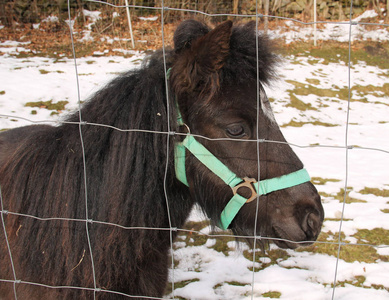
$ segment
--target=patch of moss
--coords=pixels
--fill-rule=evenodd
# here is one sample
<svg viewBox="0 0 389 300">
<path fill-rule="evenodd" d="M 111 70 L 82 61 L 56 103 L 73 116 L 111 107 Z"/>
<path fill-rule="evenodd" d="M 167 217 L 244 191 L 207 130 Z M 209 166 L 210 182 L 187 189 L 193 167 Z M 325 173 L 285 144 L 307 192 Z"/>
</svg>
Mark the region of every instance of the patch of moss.
<svg viewBox="0 0 389 300">
<path fill-rule="evenodd" d="M 184 226 L 184 229 L 189 230 L 195 231 L 199 231 L 210 225 L 210 222 L 205 220 L 203 221 L 198 222 L 192 221 L 186 222 Z"/>
<path fill-rule="evenodd" d="M 346 284 L 352 285 L 356 287 L 364 287 L 364 285 L 363 285 L 366 280 L 367 279 L 363 276 L 355 276 L 352 280 L 348 280 L 342 281 L 337 282 L 337 286 L 344 287 L 345 287 Z M 332 282 L 332 286 L 333 288 L 333 284 Z"/>
<path fill-rule="evenodd" d="M 389 190 L 385 189 L 372 188 L 366 187 L 365 188 L 359 191 L 358 193 L 363 194 L 372 194 L 376 196 L 387 197 L 389 197 Z"/>
<path fill-rule="evenodd" d="M 288 105 L 304 111 L 308 109 L 313 110 L 318 110 L 307 104 L 306 104 L 297 98 L 296 95 L 305 96 L 312 94 L 324 98 L 334 98 L 345 101 L 349 100 L 349 92 L 348 87 L 339 87 L 335 85 L 332 86 L 331 89 L 324 89 L 316 87 L 311 84 L 307 84 L 299 82 L 292 80 L 286 80 L 286 82 L 294 85 L 294 89 L 290 89 L 288 90 L 291 101 Z M 367 85 L 368 86 L 356 85 L 352 86 L 351 89 L 352 95 L 356 95 L 360 97 L 358 100 L 353 97 L 351 97 L 350 101 L 355 102 L 370 103 L 368 98 L 365 96 L 370 95 L 377 97 L 389 96 L 389 83 L 385 83 L 383 86 L 379 86 Z M 376 101 L 373 103 L 389 106 L 389 104 L 381 101 Z M 306 81 L 312 82 L 312 80 L 308 80 Z"/>
<path fill-rule="evenodd" d="M 208 247 L 217 251 L 223 253 L 227 256 L 230 250 L 229 245 L 228 247 L 228 242 L 235 241 L 235 237 L 232 235 L 228 236 L 214 237 L 207 235 L 205 235 L 198 232 L 211 224 L 209 221 L 203 221 L 199 222 L 189 222 L 184 225 L 184 228 L 190 231 L 180 232 L 179 235 L 182 241 L 186 243 L 187 246 L 199 246 L 203 245 L 207 242 L 209 238 L 215 239 L 215 245 Z"/>
<path fill-rule="evenodd" d="M 177 289 L 182 288 L 193 282 L 197 282 L 200 280 L 197 278 L 193 278 L 195 279 L 186 280 L 174 283 L 174 289 Z M 173 289 L 173 284 L 170 282 L 169 282 L 166 287 L 165 290 L 165 295 L 172 293 Z M 186 298 L 178 297 L 176 295 L 175 299 L 186 300 Z"/>
<path fill-rule="evenodd" d="M 311 180 L 312 183 L 316 185 L 324 185 L 328 182 L 340 182 L 340 180 L 336 179 L 330 179 L 318 177 L 312 177 Z"/>
<path fill-rule="evenodd" d="M 254 267 L 256 268 L 250 267 L 249 268 L 250 271 L 254 271 L 256 272 L 267 267 L 271 265 L 277 264 L 279 261 L 283 261 L 286 260 L 291 257 L 288 253 L 288 252 L 282 249 L 279 248 L 268 250 L 265 252 L 260 249 L 257 249 L 255 253 L 255 262 L 260 262 L 261 258 L 265 257 L 270 259 L 270 262 L 261 262 L 261 266 L 260 268 Z M 244 250 L 243 254 L 245 258 L 251 261 L 253 260 L 253 252 L 248 250 Z"/>
<path fill-rule="evenodd" d="M 368 263 L 375 263 L 378 259 L 385 262 L 389 261 L 389 256 L 379 255 L 374 247 L 367 245 L 359 245 L 363 242 L 359 238 L 366 235 L 370 237 L 370 233 L 365 233 L 360 230 L 352 237 L 358 238 L 358 245 L 353 245 L 348 243 L 350 242 L 345 241 L 345 236 L 343 232 L 341 234 L 341 239 L 342 243 L 339 254 L 339 258 L 347 262 L 352 262 L 356 261 Z M 331 232 L 321 232 L 318 238 L 317 242 L 310 246 L 303 248 L 299 248 L 294 251 L 305 252 L 305 251 L 315 253 L 325 254 L 336 257 L 338 256 L 339 244 L 339 233 L 334 234 Z M 372 234 L 374 237 L 377 233 L 372 232 Z"/>
<path fill-rule="evenodd" d="M 357 261 L 359 262 L 374 263 L 378 260 L 384 261 L 388 261 L 387 257 L 378 254 L 375 248 L 370 246 L 350 245 L 345 245 L 347 246 L 342 246 L 340 252 L 340 259 L 342 259 L 346 261 L 347 262 L 353 262 Z"/>
<path fill-rule="evenodd" d="M 215 290 L 219 289 L 226 285 L 242 287 L 249 285 L 249 283 L 244 283 L 236 281 L 229 281 L 225 282 L 216 284 L 213 288 Z M 250 296 L 252 294 L 250 293 L 246 296 Z"/>
<path fill-rule="evenodd" d="M 62 111 L 66 108 L 65 107 L 69 102 L 65 100 L 63 101 L 59 101 L 55 103 L 53 103 L 53 100 L 48 100 L 50 101 L 43 101 L 31 102 L 27 102 L 25 105 L 25 107 L 30 107 L 45 108 L 45 109 L 57 111 L 57 112 Z"/>
<path fill-rule="evenodd" d="M 294 85 L 296 87 L 292 90 L 286 90 L 291 94 L 305 96 L 313 94 L 313 95 L 317 95 L 319 97 L 333 98 L 337 98 L 341 100 L 348 100 L 348 88 L 340 88 L 336 86 L 334 86 L 330 89 L 324 89 L 316 87 L 310 84 L 301 83 L 293 80 L 289 80 L 285 81 L 287 82 Z"/>
<path fill-rule="evenodd" d="M 310 57 L 307 62 L 309 63 L 307 64 L 314 65 L 315 65 L 319 63 L 326 65 L 328 65 L 328 63 L 329 62 L 325 61 L 315 58 Z"/>
<path fill-rule="evenodd" d="M 335 194 L 330 194 L 323 192 L 319 192 L 319 194 L 323 197 L 329 198 L 333 198 L 337 200 L 341 203 L 345 202 L 346 204 L 357 203 L 367 203 L 367 201 L 361 199 L 353 198 L 355 197 L 350 197 L 349 194 L 352 189 L 351 188 L 347 191 L 346 195 L 346 199 L 344 199 L 345 197 L 345 191 L 342 187 L 339 192 Z"/>
<path fill-rule="evenodd" d="M 5 91 L 0 91 L 0 95 L 4 95 L 5 93 Z"/>
<path fill-rule="evenodd" d="M 356 287 L 366 288 L 370 289 L 372 288 L 378 290 L 384 290 L 389 291 L 389 288 L 382 285 L 370 284 L 372 285 L 364 285 L 366 279 L 364 276 L 358 275 L 360 276 L 355 276 L 352 280 L 348 280 L 342 281 L 337 282 L 336 286 L 344 287 L 347 285 L 352 285 Z M 331 287 L 333 287 L 333 283 L 332 282 Z"/>
<path fill-rule="evenodd" d="M 389 213 L 389 209 L 382 209 L 380 210 L 384 213 Z"/>
<path fill-rule="evenodd" d="M 367 201 L 355 198 L 349 196 L 349 192 L 352 190 L 347 191 L 346 195 L 346 199 L 344 199 L 345 195 L 345 191 L 343 188 L 335 195 L 335 199 L 340 200 L 338 201 L 342 203 L 345 202 L 346 204 L 355 203 L 367 203 Z"/>
<path fill-rule="evenodd" d="M 323 122 L 317 120 L 309 122 L 294 121 L 296 120 L 292 119 L 290 122 L 282 125 L 280 127 L 284 128 L 289 126 L 294 127 L 301 127 L 307 124 L 311 124 L 316 126 L 333 127 L 340 126 L 336 124 L 332 124 Z"/>
<path fill-rule="evenodd" d="M 356 93 L 358 96 L 363 97 L 359 100 L 359 102 L 370 103 L 368 98 L 365 96 L 370 95 L 377 97 L 385 97 L 389 96 L 389 83 L 386 83 L 382 86 L 378 86 L 368 85 L 366 86 L 356 85 L 352 87 L 352 91 Z M 389 106 L 389 104 L 381 101 L 375 101 L 374 104 L 380 104 L 384 105 Z"/>
<path fill-rule="evenodd" d="M 320 81 L 317 79 L 313 79 L 307 78 L 306 81 L 311 84 L 318 85 L 320 84 Z"/>
<path fill-rule="evenodd" d="M 200 234 L 196 232 L 186 232 L 179 234 L 179 235 L 184 237 L 182 241 L 185 242 L 186 246 L 199 246 L 203 245 L 207 242 L 208 238 L 208 236 Z"/>
<path fill-rule="evenodd" d="M 357 93 L 363 95 L 369 93 L 377 97 L 381 97 L 384 95 L 389 95 L 389 83 L 384 83 L 382 87 L 371 85 L 364 86 L 358 85 L 354 85 L 353 88 Z"/>
<path fill-rule="evenodd" d="M 193 282 L 196 282 L 201 281 L 199 279 L 195 278 L 194 279 L 188 280 L 177 282 L 174 284 L 175 288 L 182 288 Z"/>
<path fill-rule="evenodd" d="M 262 270 L 263 268 L 262 266 L 261 268 L 255 267 L 248 267 L 248 270 L 251 272 L 258 272 Z"/>
<path fill-rule="evenodd" d="M 228 246 L 228 242 L 235 241 L 235 237 L 231 236 L 232 237 L 226 236 L 222 236 L 224 237 L 218 237 L 217 236 L 215 245 L 209 248 L 213 248 L 216 251 L 221 252 L 227 256 L 228 256 L 229 251 L 231 251 L 230 247 Z"/>
<path fill-rule="evenodd" d="M 317 112 L 317 109 L 313 107 L 312 106 L 310 103 L 306 103 L 297 98 L 293 93 L 290 93 L 290 99 L 289 103 L 285 106 L 295 108 L 301 111 L 312 110 L 316 110 Z"/>
<path fill-rule="evenodd" d="M 356 238 L 357 238 L 359 243 L 366 243 L 376 245 L 389 245 L 389 230 L 388 230 L 381 228 L 375 228 L 371 230 L 364 229 L 360 229 L 357 233 L 352 236 Z"/>
<path fill-rule="evenodd" d="M 338 222 L 343 221 L 351 221 L 354 219 L 345 218 L 339 219 L 341 218 L 325 218 L 325 221 L 334 221 Z"/>
<path fill-rule="evenodd" d="M 325 192 L 319 191 L 319 195 L 323 198 L 329 198 L 334 197 L 330 194 Z"/>
<path fill-rule="evenodd" d="M 42 69 L 39 70 L 40 74 L 44 74 L 42 75 L 47 74 L 52 72 Z M 54 72 L 61 74 L 65 72 L 64 71 L 58 70 Z"/>
<path fill-rule="evenodd" d="M 282 294 L 280 292 L 276 291 L 271 291 L 264 293 L 261 295 L 265 298 L 280 298 Z"/>
<path fill-rule="evenodd" d="M 30 57 L 34 57 L 39 56 L 37 53 L 33 53 L 32 51 L 27 52 L 25 51 L 21 51 L 19 52 L 14 56 L 18 58 L 18 59 L 22 59 Z"/>
<path fill-rule="evenodd" d="M 319 46 L 308 48 L 306 43 L 295 43 L 289 46 L 285 52 L 286 55 L 296 55 L 309 57 L 309 63 L 314 64 L 320 63 L 326 65 L 330 63 L 337 63 L 342 62 L 347 65 L 349 60 L 349 52 L 348 43 L 332 42 L 327 41 Z M 363 61 L 368 65 L 379 67 L 383 70 L 389 69 L 389 42 L 383 42 L 375 43 L 371 42 L 369 43 L 355 43 L 352 50 L 351 61 L 352 65 L 356 65 L 359 61 Z"/>
<path fill-rule="evenodd" d="M 248 285 L 247 283 L 243 283 L 235 281 L 228 281 L 230 282 L 226 282 L 226 284 L 234 286 L 244 286 Z"/>
<path fill-rule="evenodd" d="M 389 288 L 382 285 L 372 284 L 371 283 L 371 287 L 377 290 L 385 290 L 389 292 Z"/>
<path fill-rule="evenodd" d="M 47 74 L 51 72 L 41 69 L 39 70 L 40 74 Z"/>
</svg>

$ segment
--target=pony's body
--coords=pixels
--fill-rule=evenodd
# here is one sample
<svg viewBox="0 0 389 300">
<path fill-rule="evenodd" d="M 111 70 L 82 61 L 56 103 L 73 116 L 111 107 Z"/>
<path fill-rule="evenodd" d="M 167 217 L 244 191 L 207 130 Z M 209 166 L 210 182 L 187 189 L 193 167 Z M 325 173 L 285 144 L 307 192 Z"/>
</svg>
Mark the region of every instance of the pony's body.
<svg viewBox="0 0 389 300">
<path fill-rule="evenodd" d="M 166 156 L 165 151 L 152 151 L 158 147 L 166 149 L 167 135 L 134 132 L 121 132 L 106 127 L 82 125 L 81 129 L 84 145 L 87 187 L 88 219 L 130 227 L 169 228 L 164 190 L 164 175 Z M 78 125 L 66 124 L 57 127 L 47 126 L 31 126 L 5 132 L 0 136 L 1 154 L 0 165 L 5 165 L 1 178 L 2 194 L 7 210 L 44 218 L 67 218 L 83 220 L 87 217 L 84 185 L 83 152 Z M 25 281 L 42 283 L 54 286 L 69 286 L 94 287 L 91 258 L 89 253 L 85 222 L 65 221 L 39 221 L 7 215 L 6 226 L 12 249 L 19 246 L 25 255 L 13 257 L 17 276 Z M 88 224 L 93 256 L 97 286 L 103 289 L 107 287 L 116 291 L 131 291 L 131 295 L 162 295 L 167 278 L 167 259 L 170 242 L 169 231 L 149 230 L 126 230 L 114 226 L 92 223 Z M 133 128 L 167 131 L 166 117 L 165 82 L 163 76 L 156 80 L 148 75 L 147 69 L 126 74 L 112 82 L 86 105 L 82 116 L 85 121 L 113 126 L 119 128 L 128 128 L 128 124 L 133 124 Z M 173 226 L 181 228 L 193 204 L 189 200 L 183 201 L 184 191 L 176 188 L 168 194 Z M 59 299 L 66 296 L 72 299 L 94 294 L 90 292 L 69 289 L 47 290 Z M 13 279 L 5 242 L 1 242 L 2 258 L 1 279 Z M 42 293 L 40 289 L 30 285 L 17 285 L 17 293 L 36 299 Z M 142 95 L 145 86 L 151 86 L 151 81 L 160 98 L 155 97 L 152 90 L 149 95 Z M 109 92 L 123 90 L 122 84 L 128 88 L 128 92 L 119 95 L 116 100 Z M 39 243 L 39 250 L 31 240 L 31 231 L 37 232 L 35 243 Z M 58 266 L 62 266 L 57 274 L 48 278 L 46 274 L 55 274 Z M 72 199 L 72 201 L 59 201 L 54 204 L 55 199 Z M 76 113 L 69 121 L 79 121 Z M 5 157 L 12 158 L 12 164 L 5 162 Z M 30 177 L 41 179 L 31 183 Z M 56 244 L 60 241 L 62 254 Z M 11 171 L 14 176 L 6 181 Z M 171 178 L 167 183 L 168 189 L 172 183 Z M 33 199 L 37 201 L 26 201 L 22 199 Z M 28 264 L 33 264 L 35 268 L 29 268 Z M 12 285 L 6 284 L 11 292 Z M 112 299 L 118 299 L 116 295 L 112 295 Z M 135 86 L 128 86 L 131 81 Z M 7 201 L 12 196 L 13 202 Z M 154 284 L 149 284 L 152 277 Z"/>
<path fill-rule="evenodd" d="M 221 211 L 230 197 L 231 191 L 193 157 L 187 157 L 187 170 L 189 189 L 174 177 L 174 144 L 183 139 L 177 135 L 135 131 L 120 131 L 115 129 L 137 129 L 161 132 L 182 132 L 177 122 L 177 104 L 192 133 L 217 138 L 226 132 L 235 135 L 237 130 L 246 130 L 240 142 L 229 141 L 213 142 L 209 140 L 200 141 L 238 175 L 264 179 L 279 176 L 301 168 L 302 164 L 287 145 L 270 144 L 262 146 L 260 153 L 256 155 L 257 144 L 248 140 L 257 138 L 256 128 L 264 128 L 258 137 L 285 141 L 270 113 L 261 87 L 261 110 L 257 111 L 256 90 L 256 59 L 259 57 L 260 80 L 265 83 L 270 79 L 274 57 L 268 50 L 265 39 L 260 38 L 259 56 L 255 54 L 255 38 L 252 26 L 240 26 L 232 29 L 228 21 L 212 31 L 198 22 L 188 21 L 175 34 L 175 49 L 167 52 L 165 65 L 160 51 L 150 57 L 141 69 L 129 72 L 115 79 L 90 99 L 81 110 L 81 125 L 79 125 L 80 115 L 76 113 L 68 118 L 66 123 L 56 127 L 45 125 L 32 126 L 11 130 L 0 134 L 0 182 L 4 211 L 3 216 L 13 262 L 13 268 L 3 229 L 0 238 L 0 295 L 8 299 L 16 293 L 19 299 L 90 299 L 94 295 L 99 299 L 121 299 L 121 293 L 133 296 L 162 297 L 167 281 L 169 247 L 176 234 L 168 228 L 181 228 L 195 202 L 199 203 L 214 224 L 218 224 Z M 266 196 L 258 209 L 260 219 L 257 230 L 259 234 L 284 238 L 294 241 L 313 241 L 319 233 L 323 215 L 319 197 L 311 183 L 275 193 L 278 203 L 269 202 L 272 196 Z M 246 204 L 230 226 L 235 233 L 252 234 L 256 203 Z M 172 68 L 168 91 L 172 94 L 167 100 L 165 68 Z M 279 241 L 279 246 L 295 248 L 292 243 Z M 261 174 L 257 173 L 257 155 L 261 159 Z M 290 232 L 283 227 L 283 219 L 289 221 Z M 276 158 L 267 157 L 268 153 L 275 153 Z"/>
</svg>

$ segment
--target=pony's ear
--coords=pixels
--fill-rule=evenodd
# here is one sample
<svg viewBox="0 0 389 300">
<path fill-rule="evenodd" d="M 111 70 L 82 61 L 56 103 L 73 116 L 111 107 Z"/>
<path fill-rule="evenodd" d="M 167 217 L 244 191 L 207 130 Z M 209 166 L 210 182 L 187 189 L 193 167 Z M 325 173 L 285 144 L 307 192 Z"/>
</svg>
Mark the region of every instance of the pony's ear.
<svg viewBox="0 0 389 300">
<path fill-rule="evenodd" d="M 174 48 L 176 53 L 180 52 L 181 50 L 186 48 L 190 48 L 192 41 L 196 40 L 201 37 L 208 33 L 210 29 L 204 24 L 198 21 L 194 20 L 187 20 L 179 24 L 174 34 Z"/>
<path fill-rule="evenodd" d="M 185 93 L 189 93 L 197 89 L 201 89 L 202 93 L 208 93 L 210 97 L 217 89 L 219 84 L 219 78 L 218 71 L 223 65 L 229 54 L 230 44 L 230 40 L 232 29 L 232 21 L 226 21 L 207 33 L 190 42 L 190 44 L 183 45 L 180 38 L 181 43 L 175 41 L 176 45 L 176 60 L 173 66 L 171 80 L 174 91 L 178 94 Z M 187 26 L 194 26 L 194 24 L 187 24 Z"/>
<path fill-rule="evenodd" d="M 195 64 L 197 64 L 199 68 L 201 68 L 203 72 L 208 73 L 215 72 L 221 68 L 228 55 L 230 46 L 230 42 L 232 23 L 231 21 L 226 21 L 218 26 L 207 34 L 193 42 L 191 49 L 192 55 L 194 55 Z"/>
</svg>

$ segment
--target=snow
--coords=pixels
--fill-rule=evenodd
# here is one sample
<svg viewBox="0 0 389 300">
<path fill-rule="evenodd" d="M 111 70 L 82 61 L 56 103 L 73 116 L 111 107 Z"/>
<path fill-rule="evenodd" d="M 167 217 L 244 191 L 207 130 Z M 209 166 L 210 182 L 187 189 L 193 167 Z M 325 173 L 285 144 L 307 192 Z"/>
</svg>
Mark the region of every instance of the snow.
<svg viewBox="0 0 389 300">
<path fill-rule="evenodd" d="M 83 8 L 83 13 L 85 17 L 90 19 L 90 21 L 94 23 L 95 22 L 101 19 L 101 12 L 97 11 L 91 11 L 84 9 Z"/>
<path fill-rule="evenodd" d="M 156 21 L 158 18 L 158 16 L 153 16 L 155 17 L 139 17 L 140 20 L 145 21 Z"/>
<path fill-rule="evenodd" d="M 73 30 L 74 29 L 75 21 L 76 20 L 65 20 L 65 23 Z"/>
<path fill-rule="evenodd" d="M 316 186 L 319 191 L 328 195 L 322 198 L 327 219 L 321 231 L 338 233 L 344 204 L 330 195 L 338 194 L 346 185 L 351 188 L 350 197 L 366 201 L 345 204 L 342 227 L 346 242 L 356 243 L 357 239 L 353 235 L 359 230 L 381 228 L 389 230 L 389 217 L 383 210 L 389 210 L 389 198 L 359 193 L 365 187 L 389 189 L 389 141 L 387 137 L 389 130 L 388 97 L 371 93 L 366 94 L 368 102 L 351 101 L 349 114 L 350 124 L 347 131 L 347 101 L 340 100 L 339 96 L 321 97 L 313 94 L 305 96 L 298 95 L 299 99 L 317 109 L 302 112 L 286 105 L 290 100 L 289 90 L 294 90 L 294 85 L 290 81 L 313 85 L 318 88 L 335 90 L 348 87 L 348 66 L 341 62 L 327 64 L 321 60 L 311 64 L 312 57 L 303 57 L 288 56 L 279 71 L 282 78 L 266 89 L 267 95 L 274 100 L 272 106 L 278 123 L 283 126 L 293 119 L 308 123 L 317 120 L 337 126 L 329 127 L 307 124 L 300 127 L 286 127 L 281 129 L 288 141 L 295 145 L 293 149 L 303 161 L 311 176 L 339 180 Z M 389 299 L 389 262 L 378 260 L 372 263 L 350 262 L 325 254 L 288 250 L 288 258 L 281 258 L 273 265 L 265 253 L 256 263 L 246 259 L 241 253 L 249 248 L 243 244 L 236 248 L 235 242 L 228 242 L 229 249 L 227 254 L 213 250 L 217 238 L 211 238 L 202 246 L 189 246 L 180 238 L 175 243 L 174 258 L 178 264 L 170 272 L 170 279 L 176 283 L 188 280 L 188 285 L 174 289 L 174 296 L 189 299 L 215 300 L 220 299 L 262 299 L 264 293 L 280 292 L 280 299 L 301 299 L 318 300 L 331 299 L 334 291 L 336 300 Z M 117 75 L 129 69 L 139 67 L 144 54 L 133 51 L 126 53 L 134 55 L 129 59 L 118 56 L 106 57 L 104 52 L 96 53 L 99 57 L 89 57 L 77 59 L 78 79 L 75 74 L 74 60 L 66 58 L 59 59 L 36 57 L 17 59 L 12 55 L 20 51 L 28 51 L 28 43 L 5 41 L 0 44 L 0 50 L 4 53 L 0 58 L 0 129 L 12 128 L 42 121 L 56 122 L 78 107 L 76 79 L 79 83 L 81 101 L 85 100 Z M 382 87 L 388 80 L 387 71 L 361 62 L 352 66 L 350 86 L 358 85 Z M 65 112 L 59 116 L 53 115 L 47 109 L 26 107 L 25 102 L 49 100 L 56 102 L 63 100 L 69 101 Z M 328 24 L 319 32 L 320 39 L 336 39 L 342 42 L 348 35 L 348 25 Z M 389 39 L 387 28 L 378 28 L 372 32 L 368 32 L 354 24 L 351 30 L 360 31 L 360 39 L 385 40 Z M 294 31 L 293 23 L 288 23 L 291 30 L 286 33 L 272 33 L 282 35 L 287 41 L 298 38 L 307 39 L 312 33 L 311 29 Z M 188 219 L 198 222 L 205 218 L 196 208 Z M 376 251 L 382 255 L 389 255 L 389 245 L 383 245 Z M 332 290 L 337 262 L 337 280 L 341 285 Z M 346 168 L 346 131 L 348 145 L 359 146 L 347 150 L 348 163 Z M 365 280 L 362 285 L 353 284 L 358 276 L 363 276 Z M 367 12 L 353 21 L 360 21 L 373 14 Z M 362 97 L 352 90 L 351 99 L 357 100 Z M 200 233 L 209 234 L 211 229 L 206 226 Z M 253 273 L 249 270 L 253 267 L 261 269 Z M 55 17 L 49 17 L 47 21 L 52 21 Z M 314 85 L 312 79 L 316 79 L 318 83 Z M 98 15 L 92 15 L 97 21 Z M 36 110 L 36 114 L 31 114 L 32 110 Z M 372 148 L 385 151 L 365 149 Z M 165 297 L 171 299 L 172 294 Z M 356 33 L 351 36 L 356 39 Z"/>
<path fill-rule="evenodd" d="M 389 38 L 388 26 L 378 26 L 373 30 L 368 30 L 363 24 L 356 24 L 359 22 L 364 22 L 369 19 L 377 16 L 377 13 L 373 10 L 369 10 L 352 20 L 353 26 L 351 26 L 351 33 L 350 32 L 350 21 L 337 22 L 333 22 L 322 24 L 318 24 L 321 26 L 317 26 L 316 35 L 317 40 L 324 40 L 322 41 L 332 40 L 340 42 L 348 42 L 350 34 L 352 39 L 379 41 L 387 41 Z M 284 23 L 286 26 L 280 26 L 279 28 L 270 31 L 271 36 L 283 39 L 288 44 L 297 40 L 306 41 L 311 41 L 314 36 L 314 30 L 313 25 L 309 26 L 303 26 L 300 24 L 289 20 Z"/>
<path fill-rule="evenodd" d="M 373 10 L 368 10 L 364 12 L 364 13 L 357 17 L 352 20 L 355 22 L 363 22 L 364 19 L 374 18 L 378 16 L 377 12 Z"/>
<path fill-rule="evenodd" d="M 51 15 L 49 16 L 43 20 L 41 21 L 44 22 L 54 23 L 59 21 L 59 18 L 56 16 Z"/>
</svg>

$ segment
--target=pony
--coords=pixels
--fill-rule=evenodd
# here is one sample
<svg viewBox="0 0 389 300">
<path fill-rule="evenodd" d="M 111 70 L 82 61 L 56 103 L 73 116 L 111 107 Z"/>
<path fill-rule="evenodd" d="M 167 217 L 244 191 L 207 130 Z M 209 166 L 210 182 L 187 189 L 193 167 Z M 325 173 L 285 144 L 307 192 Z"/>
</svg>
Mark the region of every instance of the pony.
<svg viewBox="0 0 389 300">
<path fill-rule="evenodd" d="M 163 296 L 168 281 L 169 251 L 178 229 L 182 228 L 193 206 L 197 203 L 215 226 L 230 230 L 239 236 L 270 238 L 281 248 L 295 248 L 302 244 L 311 244 L 318 238 L 324 216 L 319 194 L 307 176 L 301 161 L 286 142 L 275 119 L 263 87 L 276 77 L 276 68 L 279 60 L 268 37 L 258 34 L 254 22 L 235 25 L 229 20 L 213 28 L 194 20 L 186 20 L 175 30 L 173 47 L 153 54 L 145 59 L 141 68 L 132 70 L 115 78 L 83 104 L 81 110 L 70 115 L 59 125 L 32 125 L 0 133 L 0 180 L 2 203 L 0 294 L 6 299 L 96 299 L 159 298 Z"/>
</svg>

